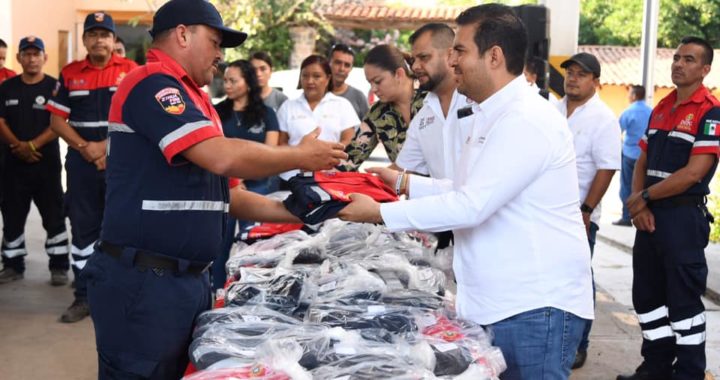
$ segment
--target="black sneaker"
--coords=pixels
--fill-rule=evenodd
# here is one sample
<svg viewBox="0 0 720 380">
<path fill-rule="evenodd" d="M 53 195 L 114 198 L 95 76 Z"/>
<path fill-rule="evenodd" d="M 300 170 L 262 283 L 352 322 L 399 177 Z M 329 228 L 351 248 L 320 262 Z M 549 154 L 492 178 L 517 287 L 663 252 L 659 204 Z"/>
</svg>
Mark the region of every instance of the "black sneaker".
<svg viewBox="0 0 720 380">
<path fill-rule="evenodd" d="M 571 368 L 573 369 L 577 369 L 583 367 L 587 358 L 587 351 L 577 351 L 575 359 Z"/>
<path fill-rule="evenodd" d="M 51 272 L 51 276 L 50 283 L 51 286 L 62 286 L 67 284 L 69 280 L 67 272 L 67 270 L 57 269 L 53 269 L 49 272 Z"/>
<path fill-rule="evenodd" d="M 8 267 L 0 271 L 0 284 L 10 283 L 11 282 L 23 279 L 24 278 L 24 274 L 13 269 Z"/>
<path fill-rule="evenodd" d="M 672 369 L 668 368 L 666 372 L 656 370 L 650 371 L 647 366 L 643 364 L 636 369 L 635 373 L 626 375 L 618 375 L 616 380 L 671 380 L 672 376 Z"/>
<path fill-rule="evenodd" d="M 90 315 L 89 306 L 86 300 L 75 300 L 61 316 L 60 318 L 60 322 L 67 323 L 73 323 L 79 321 Z"/>
<path fill-rule="evenodd" d="M 612 225 L 621 226 L 625 226 L 629 227 L 633 225 L 632 224 L 631 220 L 623 219 L 622 218 L 612 222 Z"/>
</svg>

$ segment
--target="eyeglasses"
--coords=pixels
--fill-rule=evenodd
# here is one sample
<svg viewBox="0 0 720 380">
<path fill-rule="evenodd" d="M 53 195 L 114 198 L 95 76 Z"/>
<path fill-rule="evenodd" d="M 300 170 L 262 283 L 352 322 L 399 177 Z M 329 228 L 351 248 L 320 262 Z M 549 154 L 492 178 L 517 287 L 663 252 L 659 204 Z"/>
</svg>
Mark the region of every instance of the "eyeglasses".
<svg viewBox="0 0 720 380">
<path fill-rule="evenodd" d="M 332 46 L 330 50 L 331 54 L 337 51 L 343 52 L 355 56 L 355 52 L 351 47 L 346 44 L 340 43 L 339 43 L 332 45 Z"/>
</svg>

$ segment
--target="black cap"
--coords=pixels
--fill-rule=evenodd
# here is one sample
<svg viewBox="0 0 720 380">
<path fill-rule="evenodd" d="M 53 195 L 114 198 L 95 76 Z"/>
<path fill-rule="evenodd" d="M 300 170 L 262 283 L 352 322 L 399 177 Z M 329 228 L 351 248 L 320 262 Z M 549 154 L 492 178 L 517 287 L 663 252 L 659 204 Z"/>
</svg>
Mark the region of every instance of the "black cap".
<svg viewBox="0 0 720 380">
<path fill-rule="evenodd" d="M 105 29 L 115 34 L 115 25 L 113 20 L 111 16 L 103 11 L 88 14 L 84 22 L 84 32 L 94 28 L 100 28 Z"/>
<path fill-rule="evenodd" d="M 44 51 L 44 44 L 42 40 L 38 37 L 32 36 L 28 36 L 21 39 L 19 45 L 18 51 L 22 51 L 28 48 L 36 48 L 40 50 L 40 51 Z"/>
<path fill-rule="evenodd" d="M 244 42 L 248 34 L 225 27 L 218 11 L 212 4 L 204 0 L 170 0 L 157 10 L 153 18 L 153 26 L 149 33 L 154 37 L 161 32 L 175 27 L 180 24 L 187 25 L 194 25 L 201 24 L 216 29 L 222 33 L 222 40 L 220 46 L 225 48 L 238 46 Z"/>
<path fill-rule="evenodd" d="M 600 63 L 594 55 L 585 52 L 581 52 L 574 55 L 570 58 L 561 64 L 561 68 L 565 69 L 569 66 L 574 63 L 580 66 L 584 70 L 593 74 L 596 78 L 600 77 L 601 71 Z"/>
</svg>

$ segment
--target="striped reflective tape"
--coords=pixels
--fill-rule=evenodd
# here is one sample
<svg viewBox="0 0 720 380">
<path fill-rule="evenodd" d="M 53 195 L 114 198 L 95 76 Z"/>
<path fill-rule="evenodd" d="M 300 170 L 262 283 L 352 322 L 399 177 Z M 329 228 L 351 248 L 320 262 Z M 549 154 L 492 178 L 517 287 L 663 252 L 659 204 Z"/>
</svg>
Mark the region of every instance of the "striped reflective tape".
<svg viewBox="0 0 720 380">
<path fill-rule="evenodd" d="M 683 330 L 690 330 L 694 326 L 698 326 L 704 324 L 706 321 L 705 313 L 702 312 L 692 317 L 675 322 L 671 322 L 671 325 L 674 331 Z"/>
<path fill-rule="evenodd" d="M 69 95 L 69 97 L 85 96 L 89 95 L 90 91 L 88 90 L 77 90 L 75 91 L 70 91 L 68 95 Z"/>
<path fill-rule="evenodd" d="M 24 244 L 24 234 L 21 234 L 19 237 L 12 241 L 7 241 L 4 237 L 2 241 L 2 246 L 5 248 L 11 249 L 13 248 L 17 248 Z"/>
<path fill-rule="evenodd" d="M 661 319 L 668 316 L 668 308 L 665 306 L 661 306 L 649 312 L 645 313 L 638 313 L 637 316 L 640 323 L 646 323 Z"/>
<path fill-rule="evenodd" d="M 108 127 L 108 122 L 106 121 L 72 121 L 72 120 L 68 122 L 68 124 L 76 128 L 89 128 Z"/>
<path fill-rule="evenodd" d="M 135 131 L 125 124 L 121 123 L 110 122 L 109 121 L 108 126 L 109 127 L 108 132 L 112 132 L 131 133 L 135 133 Z"/>
<path fill-rule="evenodd" d="M 166 201 L 150 200 L 143 200 L 142 205 L 142 210 L 153 211 L 216 211 L 229 212 L 229 204 L 222 201 L 202 201 L 180 200 L 170 200 Z"/>
<path fill-rule="evenodd" d="M 212 122 L 208 120 L 203 120 L 185 124 L 167 135 L 159 142 L 159 147 L 163 152 L 168 146 L 187 135 L 197 130 L 208 126 L 212 126 Z"/>
<path fill-rule="evenodd" d="M 692 135 L 687 133 L 677 131 L 673 131 L 669 133 L 668 132 L 668 137 L 670 137 L 682 139 L 687 141 L 691 143 L 695 143 L 695 136 Z"/>
<path fill-rule="evenodd" d="M 702 332 L 686 336 L 683 336 L 679 334 L 675 334 L 676 336 L 676 345 L 698 345 L 703 343 L 706 339 L 706 332 Z"/>
<path fill-rule="evenodd" d="M 661 178 L 668 178 L 672 173 L 667 172 L 663 171 L 655 170 L 647 170 L 646 174 L 648 175 L 646 176 L 651 176 Z"/>
<path fill-rule="evenodd" d="M 25 248 L 20 248 L 18 249 L 2 249 L 2 255 L 8 258 L 13 258 L 15 257 L 27 255 L 27 252 Z"/>
<path fill-rule="evenodd" d="M 68 235 L 66 231 L 64 231 L 47 240 L 45 244 L 48 246 L 56 244 L 68 240 Z"/>
<path fill-rule="evenodd" d="M 673 337 L 674 333 L 669 325 L 665 325 L 654 329 L 646 330 L 642 330 L 642 334 L 645 339 L 652 341 L 668 337 Z"/>
</svg>

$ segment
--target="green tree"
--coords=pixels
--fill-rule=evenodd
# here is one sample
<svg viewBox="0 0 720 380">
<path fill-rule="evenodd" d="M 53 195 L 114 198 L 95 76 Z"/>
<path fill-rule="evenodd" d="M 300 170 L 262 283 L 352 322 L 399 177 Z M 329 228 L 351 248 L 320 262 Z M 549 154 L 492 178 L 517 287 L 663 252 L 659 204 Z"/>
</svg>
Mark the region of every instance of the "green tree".
<svg viewBox="0 0 720 380">
<path fill-rule="evenodd" d="M 267 51 L 273 59 L 276 69 L 282 69 L 287 67 L 292 49 L 289 27 L 297 25 L 313 26 L 318 30 L 320 39 L 327 39 L 333 34 L 333 30 L 329 23 L 320 16 L 315 10 L 316 2 L 311 0 L 211 0 L 221 14 L 226 25 L 246 32 L 249 36 L 246 42 L 237 49 L 226 49 L 226 60 L 229 61 L 240 58 L 247 58 L 250 53 L 257 51 Z"/>
<path fill-rule="evenodd" d="M 581 8 L 579 41 L 581 45 L 587 44 L 639 46 L 641 41 L 644 0 L 581 0 Z M 691 35 L 702 37 L 706 39 L 714 46 L 720 46 L 720 0 L 661 0 L 659 13 L 658 36 L 658 47 L 676 47 L 679 40 L 684 36 Z"/>
</svg>

